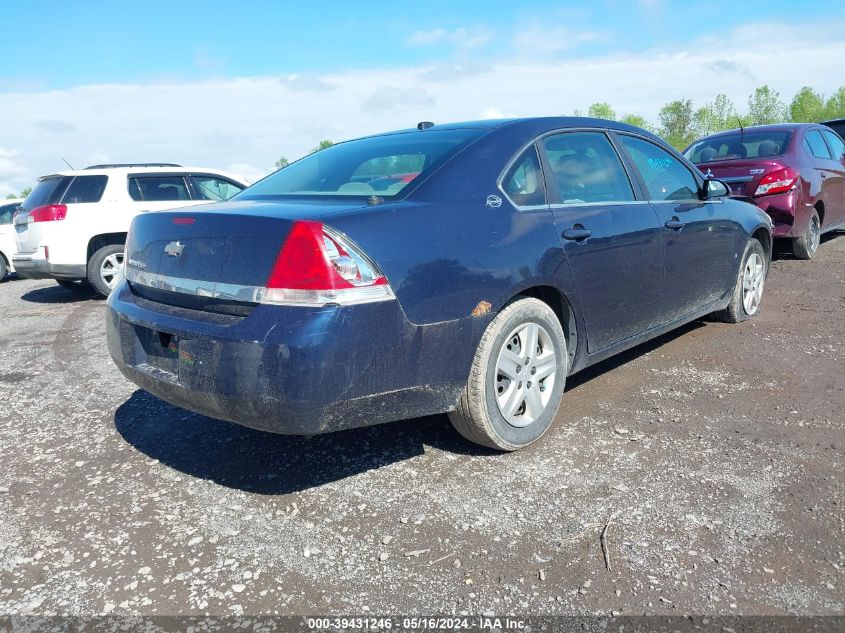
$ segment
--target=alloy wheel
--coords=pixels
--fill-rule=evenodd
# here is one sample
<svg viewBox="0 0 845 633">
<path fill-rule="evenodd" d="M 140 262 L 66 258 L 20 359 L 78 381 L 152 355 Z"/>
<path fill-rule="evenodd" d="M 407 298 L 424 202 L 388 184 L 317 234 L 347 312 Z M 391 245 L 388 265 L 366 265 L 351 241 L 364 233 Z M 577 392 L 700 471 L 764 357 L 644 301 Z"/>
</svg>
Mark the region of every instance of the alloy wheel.
<svg viewBox="0 0 845 633">
<path fill-rule="evenodd" d="M 541 416 L 549 404 L 557 373 L 557 358 L 551 336 L 543 326 L 533 322 L 527 322 L 515 328 L 505 340 L 497 357 L 493 388 L 500 413 L 510 425 L 521 428 L 530 425 Z"/>
<path fill-rule="evenodd" d="M 114 288 L 123 273 L 123 265 L 124 255 L 122 252 L 112 254 L 106 257 L 100 267 L 100 276 L 104 283 L 110 288 Z"/>
<path fill-rule="evenodd" d="M 748 258 L 745 265 L 742 282 L 742 300 L 745 313 L 749 316 L 756 314 L 759 309 L 762 297 L 765 280 L 765 265 L 762 257 L 757 252 L 752 252 Z"/>
</svg>

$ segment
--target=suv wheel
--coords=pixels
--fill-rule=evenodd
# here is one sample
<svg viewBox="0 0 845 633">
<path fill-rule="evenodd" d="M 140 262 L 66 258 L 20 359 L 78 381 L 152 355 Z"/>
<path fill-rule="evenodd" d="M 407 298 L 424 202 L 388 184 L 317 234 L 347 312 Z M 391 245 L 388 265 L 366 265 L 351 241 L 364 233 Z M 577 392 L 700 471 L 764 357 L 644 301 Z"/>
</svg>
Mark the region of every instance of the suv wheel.
<svg viewBox="0 0 845 633">
<path fill-rule="evenodd" d="M 87 279 L 96 292 L 107 298 L 123 274 L 124 245 L 118 244 L 112 244 L 95 251 L 88 263 L 87 270 Z"/>
<path fill-rule="evenodd" d="M 8 272 L 8 269 L 5 260 L 1 254 L 0 257 L 0 283 L 4 280 Z"/>
</svg>

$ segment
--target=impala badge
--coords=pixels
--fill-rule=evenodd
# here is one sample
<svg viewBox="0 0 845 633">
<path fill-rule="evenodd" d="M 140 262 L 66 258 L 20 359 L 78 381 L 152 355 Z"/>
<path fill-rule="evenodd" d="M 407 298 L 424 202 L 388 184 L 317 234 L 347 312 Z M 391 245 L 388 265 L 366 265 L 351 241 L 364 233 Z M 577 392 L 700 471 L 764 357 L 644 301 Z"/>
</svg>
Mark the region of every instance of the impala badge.
<svg viewBox="0 0 845 633">
<path fill-rule="evenodd" d="M 486 200 L 486 206 L 490 208 L 497 208 L 501 207 L 502 203 L 502 199 L 495 195 L 489 195 Z"/>
<path fill-rule="evenodd" d="M 167 244 L 164 250 L 167 255 L 174 257 L 180 256 L 182 254 L 184 247 L 179 241 L 175 241 Z"/>
</svg>

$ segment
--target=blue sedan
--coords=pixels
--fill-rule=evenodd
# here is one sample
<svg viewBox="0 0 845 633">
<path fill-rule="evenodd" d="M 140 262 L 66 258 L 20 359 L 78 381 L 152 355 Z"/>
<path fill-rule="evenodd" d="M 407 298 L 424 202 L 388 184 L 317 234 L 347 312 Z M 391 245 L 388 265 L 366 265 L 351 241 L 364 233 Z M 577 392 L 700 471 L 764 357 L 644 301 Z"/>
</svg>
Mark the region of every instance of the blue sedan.
<svg viewBox="0 0 845 633">
<path fill-rule="evenodd" d="M 134 220 L 126 243 L 125 276 L 108 299 L 107 334 L 110 353 L 123 374 L 149 392 L 186 409 L 263 430 L 291 434 L 314 434 L 445 412 L 459 432 L 472 441 L 500 450 L 517 450 L 535 441 L 551 426 L 560 405 L 567 375 L 707 314 L 734 323 L 758 314 L 771 255 L 773 230 L 768 216 L 751 204 L 730 198 L 724 184 L 707 178 L 659 138 L 629 125 L 585 118 L 536 118 L 439 125 L 424 123 L 413 129 L 340 143 L 299 160 L 246 189 L 230 201 L 198 209 L 143 214 Z"/>
</svg>

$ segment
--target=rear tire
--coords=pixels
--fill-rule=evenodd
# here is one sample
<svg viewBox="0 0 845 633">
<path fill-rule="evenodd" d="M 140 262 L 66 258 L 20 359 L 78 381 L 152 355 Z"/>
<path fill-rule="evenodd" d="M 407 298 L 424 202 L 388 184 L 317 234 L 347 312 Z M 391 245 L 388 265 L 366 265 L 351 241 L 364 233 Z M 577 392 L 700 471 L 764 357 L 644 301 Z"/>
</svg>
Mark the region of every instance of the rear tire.
<svg viewBox="0 0 845 633">
<path fill-rule="evenodd" d="M 0 254 L 0 282 L 4 281 L 5 278 L 8 272 L 8 268 L 4 258 Z"/>
<path fill-rule="evenodd" d="M 756 238 L 751 238 L 747 244 L 730 302 L 726 308 L 711 315 L 714 320 L 730 323 L 737 323 L 756 316 L 759 312 L 766 278 L 768 271 L 768 260 L 761 244 Z"/>
<path fill-rule="evenodd" d="M 96 251 L 89 260 L 87 268 L 87 280 L 97 293 L 107 298 L 114 287 L 122 276 L 124 251 L 125 247 L 121 244 L 111 244 Z"/>
<path fill-rule="evenodd" d="M 814 257 L 818 250 L 821 234 L 821 222 L 819 216 L 818 211 L 814 209 L 806 232 L 803 236 L 792 239 L 792 248 L 794 256 L 799 259 L 808 260 Z"/>
<path fill-rule="evenodd" d="M 474 359 L 467 384 L 455 411 L 449 414 L 450 421 L 459 433 L 471 442 L 502 451 L 512 451 L 525 447 L 539 439 L 551 425 L 560 405 L 568 367 L 568 355 L 565 336 L 559 320 L 548 305 L 535 298 L 521 297 L 505 307 L 488 326 L 482 337 Z"/>
</svg>

